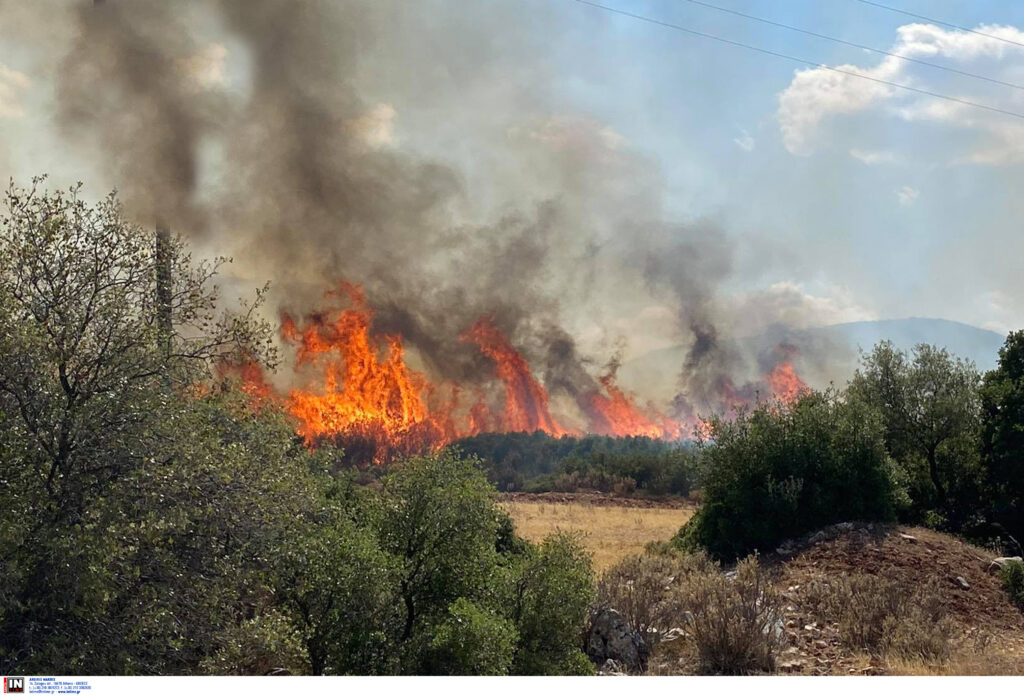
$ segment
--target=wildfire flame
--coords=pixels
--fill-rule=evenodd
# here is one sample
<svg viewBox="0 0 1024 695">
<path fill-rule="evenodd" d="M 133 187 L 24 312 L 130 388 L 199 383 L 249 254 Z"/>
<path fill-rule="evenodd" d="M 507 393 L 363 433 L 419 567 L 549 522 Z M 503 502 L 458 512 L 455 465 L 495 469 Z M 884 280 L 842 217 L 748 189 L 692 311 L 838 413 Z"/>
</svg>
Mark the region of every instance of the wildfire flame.
<svg viewBox="0 0 1024 695">
<path fill-rule="evenodd" d="M 684 436 L 684 425 L 658 413 L 646 413 L 637 405 L 633 396 L 625 392 L 616 384 L 615 372 L 611 371 L 598 379 L 604 392 L 595 390 L 585 396 L 582 405 L 589 415 L 589 433 L 612 436 L 643 436 L 666 439 L 678 439 Z"/>
<path fill-rule="evenodd" d="M 520 353 L 516 350 L 488 316 L 477 321 L 461 338 L 476 344 L 484 354 L 494 361 L 496 376 L 503 382 L 505 390 L 505 409 L 497 431 L 508 432 L 524 431 L 531 432 L 539 430 L 555 436 L 570 434 L 552 416 L 549 410 L 549 398 L 546 391 L 533 376 L 528 364 Z"/>
<path fill-rule="evenodd" d="M 310 442 L 338 436 L 363 440 L 374 450 L 373 459 L 380 460 L 398 453 L 411 453 L 439 448 L 456 436 L 448 403 L 438 401 L 432 409 L 428 403 L 439 396 L 425 377 L 407 366 L 400 336 L 387 335 L 380 338 L 386 348 L 379 351 L 370 333 L 373 315 L 360 286 L 343 283 L 338 291 L 329 293 L 330 298 L 347 298 L 349 308 L 308 315 L 300 323 L 289 315 L 282 316 L 282 338 L 296 346 L 296 368 L 300 371 L 314 372 L 316 388 L 291 390 L 285 400 L 286 407 L 298 422 L 297 432 Z"/>
<path fill-rule="evenodd" d="M 299 318 L 284 313 L 281 319 L 281 337 L 295 349 L 295 380 L 306 385 L 281 394 L 274 389 L 257 363 L 245 362 L 232 368 L 255 405 L 275 400 L 295 418 L 297 432 L 311 446 L 327 440 L 338 440 L 361 461 L 386 462 L 398 456 L 434 451 L 459 438 L 485 432 L 545 432 L 554 436 L 583 434 L 562 425 L 551 412 L 549 394 L 533 374 L 528 363 L 490 317 L 482 317 L 460 336 L 461 341 L 473 344 L 494 363 L 494 375 L 503 385 L 504 399 L 501 404 L 489 403 L 481 384 L 468 389 L 454 383 L 434 382 L 408 366 L 401 336 L 373 334 L 373 312 L 360 285 L 340 283 L 337 290 L 327 293 L 327 307 Z M 639 406 L 634 396 L 617 385 L 615 366 L 597 379 L 594 388 L 576 397 L 589 433 L 612 436 L 643 436 L 673 440 L 687 437 L 701 422 L 694 416 L 668 417 L 650 406 Z M 808 387 L 793 369 L 794 347 L 782 345 L 780 358 L 763 380 L 778 400 L 791 403 Z M 724 375 L 717 390 L 722 403 L 738 406 L 751 401 L 744 394 L 752 385 L 739 389 Z"/>
<path fill-rule="evenodd" d="M 809 390 L 808 386 L 797 374 L 792 361 L 797 348 L 787 345 L 778 347 L 783 357 L 764 378 L 768 384 L 774 396 L 783 403 L 789 404 L 795 401 L 805 392 Z"/>
</svg>

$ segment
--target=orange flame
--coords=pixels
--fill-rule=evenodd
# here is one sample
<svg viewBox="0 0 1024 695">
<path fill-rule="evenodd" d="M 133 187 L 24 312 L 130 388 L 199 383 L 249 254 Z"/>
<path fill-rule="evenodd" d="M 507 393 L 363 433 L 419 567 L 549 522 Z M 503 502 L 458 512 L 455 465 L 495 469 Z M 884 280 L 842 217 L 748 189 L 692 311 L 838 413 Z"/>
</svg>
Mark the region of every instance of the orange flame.
<svg viewBox="0 0 1024 695">
<path fill-rule="evenodd" d="M 616 383 L 614 370 L 598 379 L 605 393 L 595 390 L 583 398 L 583 407 L 589 414 L 589 433 L 611 436 L 645 436 L 653 438 L 678 439 L 683 435 L 683 425 L 663 415 L 646 413 L 637 405 L 633 396 L 623 391 Z"/>
<path fill-rule="evenodd" d="M 342 435 L 362 438 L 377 446 L 376 460 L 390 457 L 393 453 L 431 450 L 441 447 L 455 435 L 449 408 L 443 405 L 432 416 L 427 401 L 435 392 L 424 376 L 406 366 L 401 339 L 397 336 L 384 336 L 385 350 L 380 354 L 371 339 L 370 328 L 373 316 L 360 287 L 342 283 L 339 292 L 347 296 L 351 306 L 330 316 L 319 314 L 307 316 L 301 324 L 286 314 L 282 319 L 282 336 L 297 345 L 297 368 L 311 368 L 318 372 L 315 389 L 295 389 L 287 396 L 286 407 L 298 420 L 298 433 L 311 443 L 320 438 Z"/>
<path fill-rule="evenodd" d="M 528 364 L 519 352 L 514 349 L 505 336 L 488 316 L 478 320 L 461 338 L 475 343 L 485 355 L 494 361 L 496 376 L 503 382 L 505 389 L 505 408 L 495 431 L 508 432 L 532 432 L 540 430 L 556 437 L 570 433 L 551 416 L 549 409 L 549 398 L 546 391 L 533 376 Z"/>
<path fill-rule="evenodd" d="M 254 406 L 259 407 L 274 399 L 273 387 L 266 379 L 262 368 L 259 363 L 250 358 L 246 357 L 217 365 L 217 375 L 221 378 L 233 378 L 238 380 L 242 392 L 247 395 L 250 403 Z"/>
<path fill-rule="evenodd" d="M 461 437 L 487 432 L 544 432 L 554 436 L 583 434 L 563 426 L 551 413 L 548 392 L 534 376 L 529 365 L 489 316 L 477 320 L 459 339 L 475 344 L 494 364 L 494 374 L 504 387 L 504 404 L 498 408 L 489 404 L 482 388 L 476 386 L 466 398 L 458 385 L 445 382 L 433 383 L 406 363 L 402 339 L 394 335 L 374 335 L 371 330 L 374 314 L 361 287 L 343 282 L 338 290 L 328 293 L 329 307 L 298 319 L 286 314 L 281 319 L 281 337 L 295 347 L 295 375 L 307 385 L 279 396 L 255 361 L 223 366 L 222 375 L 235 374 L 254 405 L 277 402 L 295 417 L 297 431 L 309 445 L 336 438 L 358 459 L 382 464 L 398 456 L 434 451 Z M 669 418 L 649 405 L 644 407 L 617 384 L 613 366 L 590 392 L 581 394 L 576 400 L 587 420 L 587 433 L 611 436 L 642 436 L 674 440 L 701 430 L 701 422 L 689 404 Z M 780 346 L 781 358 L 763 378 L 778 400 L 789 404 L 808 388 L 792 366 L 793 346 Z M 735 407 L 748 404 L 757 396 L 755 383 L 738 389 L 727 375 L 720 376 L 714 390 L 721 405 Z"/>
<path fill-rule="evenodd" d="M 775 397 L 783 403 L 789 404 L 794 402 L 810 388 L 796 373 L 792 360 L 797 351 L 793 346 L 784 345 L 779 347 L 779 351 L 783 354 L 782 358 L 764 378 Z"/>
</svg>

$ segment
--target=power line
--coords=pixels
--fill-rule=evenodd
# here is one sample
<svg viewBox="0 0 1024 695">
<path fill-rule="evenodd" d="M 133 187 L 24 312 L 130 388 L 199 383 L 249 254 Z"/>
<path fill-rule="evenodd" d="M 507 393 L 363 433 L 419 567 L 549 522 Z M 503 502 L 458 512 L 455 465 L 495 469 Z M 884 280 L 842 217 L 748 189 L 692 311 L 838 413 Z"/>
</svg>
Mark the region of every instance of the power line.
<svg viewBox="0 0 1024 695">
<path fill-rule="evenodd" d="M 1020 47 L 1024 47 L 1024 43 L 1019 42 L 995 35 L 975 30 L 955 24 L 932 18 L 893 7 L 869 0 L 856 0 L 859 2 L 896 13 L 963 31 L 967 32 Z"/>
<path fill-rule="evenodd" d="M 945 71 L 963 76 L 969 77 L 1020 90 L 1024 90 L 1024 86 L 919 59 L 864 45 L 764 18 L 748 14 L 728 8 L 722 7 L 698 0 L 683 0 L 689 3 L 758 22 L 852 47 Z"/>
<path fill-rule="evenodd" d="M 575 0 L 573 1 L 605 11 L 675 30 L 764 54 L 854 77 L 896 88 L 1017 118 L 1024 120 L 1024 114 L 964 99 L 874 77 L 798 57 L 692 29 L 679 25 L 600 4 L 589 0 Z"/>
</svg>

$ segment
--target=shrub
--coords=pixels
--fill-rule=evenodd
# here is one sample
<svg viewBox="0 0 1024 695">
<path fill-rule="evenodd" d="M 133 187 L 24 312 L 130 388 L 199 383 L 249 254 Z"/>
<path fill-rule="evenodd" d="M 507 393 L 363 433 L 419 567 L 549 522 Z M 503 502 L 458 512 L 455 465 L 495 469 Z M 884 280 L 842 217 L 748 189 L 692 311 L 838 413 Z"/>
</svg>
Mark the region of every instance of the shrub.
<svg viewBox="0 0 1024 695">
<path fill-rule="evenodd" d="M 438 627 L 426 651 L 424 672 L 431 675 L 506 675 L 511 667 L 516 640 L 516 631 L 509 621 L 479 607 L 465 598 L 459 598 L 449 607 L 448 616 Z"/>
<path fill-rule="evenodd" d="M 594 578 L 590 557 L 576 536 L 559 532 L 549 537 L 537 548 L 530 553 L 513 585 L 512 618 L 519 633 L 519 639 L 513 672 L 523 675 L 584 675 L 594 670 L 580 648 L 580 633 L 594 593 Z"/>
<path fill-rule="evenodd" d="M 685 577 L 678 590 L 678 607 L 689 614 L 688 630 L 694 641 L 701 670 L 706 673 L 741 674 L 774 670 L 776 654 L 781 643 L 781 631 L 779 627 L 779 598 L 756 556 L 744 559 L 737 565 L 735 577 L 731 578 L 709 563 L 707 571 L 694 572 Z"/>
<path fill-rule="evenodd" d="M 714 567 L 703 553 L 684 555 L 672 550 L 650 552 L 625 558 L 602 574 L 597 586 L 596 609 L 610 608 L 619 612 L 626 620 L 632 629 L 643 637 L 649 647 L 654 648 L 661 634 L 682 622 L 679 614 L 677 597 L 675 591 L 685 576 L 694 572 L 706 572 Z"/>
<path fill-rule="evenodd" d="M 270 611 L 237 625 L 222 635 L 220 649 L 200 663 L 199 672 L 211 675 L 264 675 L 275 669 L 283 669 L 292 675 L 300 675 L 310 671 L 303 644 L 296 626 L 283 614 L 274 611 Z"/>
<path fill-rule="evenodd" d="M 675 494 L 686 495 L 692 486 L 694 451 L 690 447 L 646 437 L 619 437 L 597 436 L 554 438 L 539 431 L 532 433 L 485 433 L 461 440 L 454 445 L 465 454 L 479 457 L 483 462 L 490 481 L 501 491 L 518 490 L 541 492 L 554 490 L 566 492 L 591 489 L 618 494 L 631 494 L 635 491 L 653 495 Z"/>
<path fill-rule="evenodd" d="M 749 414 L 741 413 L 733 420 L 718 418 L 711 420 L 711 436 L 702 453 L 699 469 L 704 504 L 673 541 L 684 549 L 704 548 L 717 558 L 732 559 L 755 550 L 773 550 L 780 541 L 841 520 L 887 520 L 893 517 L 895 491 L 891 461 L 886 454 L 881 425 L 876 413 L 859 403 L 844 403 L 836 392 L 810 393 L 791 405 L 763 404 Z"/>
<path fill-rule="evenodd" d="M 498 562 L 497 544 L 499 521 L 491 496 L 493 491 L 474 459 L 461 459 L 446 452 L 434 457 L 420 457 L 406 460 L 396 471 L 383 479 L 382 501 L 385 512 L 382 517 L 380 535 L 381 547 L 399 562 L 399 602 L 403 614 L 398 636 L 400 642 L 424 643 L 419 633 L 443 620 L 453 602 L 462 596 L 474 601 L 489 594 Z M 407 654 L 406 670 L 417 670 L 415 654 Z"/>
<path fill-rule="evenodd" d="M 334 675 L 388 673 L 392 670 L 394 657 L 389 646 L 398 620 L 398 562 L 381 551 L 372 533 L 340 516 L 344 510 L 329 507 L 317 523 L 302 524 L 286 539 L 281 550 L 273 559 L 273 588 L 279 602 L 297 617 L 313 675 L 330 674 Z"/>
<path fill-rule="evenodd" d="M 816 580 L 807 586 L 804 604 L 817 620 L 837 623 L 841 640 L 850 647 L 879 655 L 896 655 L 909 658 L 944 659 L 949 656 L 952 625 L 934 582 L 923 586 L 908 586 L 896 577 L 860 574 L 832 581 Z"/>
<path fill-rule="evenodd" d="M 1020 609 L 1024 611 L 1024 562 L 1018 561 L 1012 561 L 1000 570 L 1000 575 L 1003 581 L 1005 587 L 1011 598 Z"/>
</svg>

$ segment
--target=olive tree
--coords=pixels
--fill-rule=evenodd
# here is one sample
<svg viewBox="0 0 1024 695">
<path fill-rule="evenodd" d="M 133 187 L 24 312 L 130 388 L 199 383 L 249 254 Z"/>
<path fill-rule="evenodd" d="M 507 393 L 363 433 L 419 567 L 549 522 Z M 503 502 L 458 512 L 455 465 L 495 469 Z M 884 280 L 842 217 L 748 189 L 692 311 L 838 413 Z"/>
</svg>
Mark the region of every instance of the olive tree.
<svg viewBox="0 0 1024 695">
<path fill-rule="evenodd" d="M 9 433 L 3 467 L 22 467 L 18 480 L 25 494 L 43 494 L 50 512 L 68 515 L 111 480 L 150 457 L 160 421 L 175 389 L 188 388 L 205 375 L 211 361 L 237 350 L 263 359 L 272 356 L 269 325 L 254 319 L 255 302 L 241 315 L 221 312 L 217 306 L 217 291 L 212 281 L 221 261 L 193 262 L 180 239 L 172 240 L 167 259 L 173 281 L 165 306 L 158 307 L 156 286 L 158 272 L 155 233 L 128 222 L 114 194 L 92 206 L 82 200 L 79 187 L 57 192 L 39 191 L 39 178 L 30 189 L 8 188 L 5 213 L 0 219 L 0 404 Z M 169 343 L 161 332 L 159 312 L 168 312 L 173 330 Z"/>
<path fill-rule="evenodd" d="M 1000 352 L 997 367 L 985 375 L 982 393 L 983 420 L 982 441 L 983 459 L 986 465 L 986 486 L 992 520 L 1003 527 L 1002 535 L 1009 534 L 1012 538 L 1011 546 L 1019 553 L 1024 542 L 1024 331 L 1017 331 L 1010 334 Z"/>
<path fill-rule="evenodd" d="M 977 444 L 980 425 L 979 373 L 971 362 L 954 357 L 947 350 L 924 344 L 918 345 L 909 353 L 896 349 L 891 342 L 882 342 L 862 358 L 862 364 L 849 385 L 850 398 L 867 404 L 882 413 L 887 450 L 900 465 L 912 499 L 912 513 L 917 516 L 931 512 L 958 525 L 976 504 L 980 478 Z"/>
<path fill-rule="evenodd" d="M 0 509 L 0 585 L 0 670 L 135 672 L 170 672 L 191 667 L 204 651 L 200 621 L 183 619 L 183 610 L 195 618 L 228 594 L 238 598 L 237 583 L 219 580 L 243 575 L 228 563 L 251 551 L 264 514 L 250 515 L 269 485 L 292 477 L 246 466 L 252 456 L 273 464 L 291 443 L 279 427 L 255 430 L 214 403 L 197 397 L 213 362 L 241 353 L 256 359 L 271 358 L 269 326 L 254 319 L 255 302 L 236 315 L 219 311 L 213 278 L 220 262 L 192 262 L 181 240 L 172 240 L 166 258 L 174 282 L 159 304 L 156 298 L 158 267 L 154 233 L 129 223 L 113 194 L 94 206 L 81 199 L 80 190 L 42 192 L 38 178 L 28 190 L 10 186 L 0 224 L 0 475 L 6 502 Z M 219 621 L 207 613 L 210 631 Z M 166 335 L 167 316 L 174 331 Z"/>
</svg>

